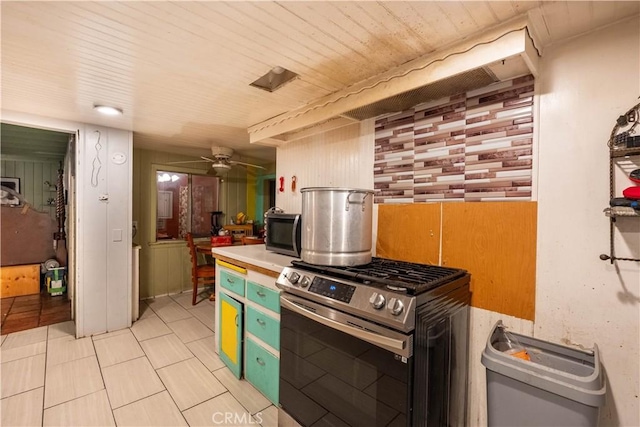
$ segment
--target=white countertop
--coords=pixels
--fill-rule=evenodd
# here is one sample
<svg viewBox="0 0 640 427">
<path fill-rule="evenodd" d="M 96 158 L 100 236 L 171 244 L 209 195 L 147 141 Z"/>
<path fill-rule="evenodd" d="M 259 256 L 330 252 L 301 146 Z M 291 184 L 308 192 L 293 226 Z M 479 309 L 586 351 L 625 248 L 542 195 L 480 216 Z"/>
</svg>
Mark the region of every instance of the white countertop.
<svg viewBox="0 0 640 427">
<path fill-rule="evenodd" d="M 297 258 L 279 254 L 266 250 L 264 245 L 241 245 L 236 246 L 212 247 L 212 254 L 215 258 L 217 254 L 269 270 L 280 273 L 284 267 L 289 266 L 292 260 L 300 260 Z"/>
</svg>

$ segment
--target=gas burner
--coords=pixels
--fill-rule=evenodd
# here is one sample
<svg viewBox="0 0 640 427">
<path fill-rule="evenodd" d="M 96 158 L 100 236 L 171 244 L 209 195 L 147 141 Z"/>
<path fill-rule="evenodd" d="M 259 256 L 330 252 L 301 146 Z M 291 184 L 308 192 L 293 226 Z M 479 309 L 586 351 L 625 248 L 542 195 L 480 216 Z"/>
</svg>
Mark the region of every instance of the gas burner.
<svg viewBox="0 0 640 427">
<path fill-rule="evenodd" d="M 347 279 L 359 283 L 388 289 L 413 295 L 432 289 L 466 274 L 466 270 L 452 268 L 373 257 L 371 263 L 358 266 L 323 266 L 311 264 L 301 261 L 292 261 L 293 265 L 298 268 L 338 278 Z"/>
<path fill-rule="evenodd" d="M 389 285 L 385 285 L 386 289 L 396 292 L 408 293 L 408 289 L 404 287 L 398 287 Z"/>
</svg>

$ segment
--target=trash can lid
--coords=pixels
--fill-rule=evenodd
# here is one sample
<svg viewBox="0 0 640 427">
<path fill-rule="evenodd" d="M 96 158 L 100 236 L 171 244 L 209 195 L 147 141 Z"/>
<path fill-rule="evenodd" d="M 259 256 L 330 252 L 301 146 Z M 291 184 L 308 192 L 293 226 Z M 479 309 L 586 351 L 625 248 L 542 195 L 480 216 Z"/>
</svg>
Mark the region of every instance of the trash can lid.
<svg viewBox="0 0 640 427">
<path fill-rule="evenodd" d="M 506 342 L 505 328 L 500 319 L 494 326 L 489 336 L 481 357 L 481 362 L 487 369 L 541 389 L 590 406 L 599 407 L 604 405 L 606 388 L 600 364 L 598 347 L 595 343 L 593 349 L 585 351 L 547 342 L 527 336 L 509 332 L 527 351 L 530 355 L 531 361 L 511 356 L 500 349 L 502 343 Z"/>
</svg>

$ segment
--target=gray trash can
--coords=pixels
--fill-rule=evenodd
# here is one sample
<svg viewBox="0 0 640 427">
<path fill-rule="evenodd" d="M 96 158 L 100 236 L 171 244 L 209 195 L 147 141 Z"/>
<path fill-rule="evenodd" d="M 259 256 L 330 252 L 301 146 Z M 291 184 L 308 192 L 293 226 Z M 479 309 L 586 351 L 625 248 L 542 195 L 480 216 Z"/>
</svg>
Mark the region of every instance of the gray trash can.
<svg viewBox="0 0 640 427">
<path fill-rule="evenodd" d="M 498 321 L 491 332 L 481 358 L 481 362 L 486 368 L 488 426 L 597 426 L 599 410 L 604 404 L 605 400 L 606 387 L 600 364 L 598 348 L 595 344 L 592 350 L 584 351 L 550 343 L 529 337 L 505 331 L 502 321 Z M 530 361 L 507 353 L 514 343 L 525 349 Z"/>
</svg>

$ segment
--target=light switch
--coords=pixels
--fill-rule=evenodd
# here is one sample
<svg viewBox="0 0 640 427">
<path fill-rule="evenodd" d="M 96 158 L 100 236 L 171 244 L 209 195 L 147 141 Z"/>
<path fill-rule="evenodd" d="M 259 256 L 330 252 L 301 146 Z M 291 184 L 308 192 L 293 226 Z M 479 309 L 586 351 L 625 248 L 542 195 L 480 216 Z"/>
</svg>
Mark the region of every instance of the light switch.
<svg viewBox="0 0 640 427">
<path fill-rule="evenodd" d="M 113 229 L 112 235 L 114 243 L 115 242 L 123 241 L 122 240 L 122 235 L 123 230 L 121 229 Z"/>
</svg>

